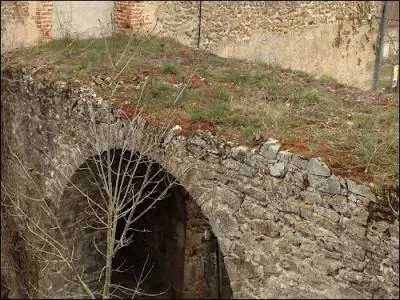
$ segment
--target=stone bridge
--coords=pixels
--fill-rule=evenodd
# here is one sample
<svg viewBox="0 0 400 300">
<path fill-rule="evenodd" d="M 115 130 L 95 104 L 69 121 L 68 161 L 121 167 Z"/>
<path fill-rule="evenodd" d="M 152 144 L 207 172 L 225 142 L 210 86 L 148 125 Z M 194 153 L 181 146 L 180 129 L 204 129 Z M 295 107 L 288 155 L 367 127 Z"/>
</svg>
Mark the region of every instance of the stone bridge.
<svg viewBox="0 0 400 300">
<path fill-rule="evenodd" d="M 370 192 L 368 188 L 353 181 L 334 175 L 326 165 L 317 158 L 308 160 L 298 155 L 281 150 L 278 141 L 270 140 L 257 149 L 238 146 L 207 133 L 198 131 L 184 136 L 177 130 L 171 130 L 160 146 L 159 154 L 150 158 L 158 163 L 165 172 L 175 177 L 181 185 L 175 190 L 173 198 L 164 200 L 147 221 L 158 228 L 159 237 L 142 238 L 136 248 L 124 253 L 120 258 L 129 260 L 131 255 L 138 258 L 131 263 L 143 264 L 144 256 L 139 251 L 149 250 L 158 259 L 170 261 L 160 265 L 155 281 L 165 284 L 169 277 L 177 280 L 175 297 L 271 298 L 399 298 L 399 235 L 398 220 L 384 201 Z M 125 140 L 121 130 L 128 125 L 89 87 L 78 87 L 62 82 L 40 82 L 26 71 L 10 72 L 2 82 L 2 133 L 36 181 L 39 187 L 58 209 L 62 221 L 74 228 L 83 217 L 82 199 L 68 190 L 69 179 L 82 187 L 89 186 L 85 174 L 76 171 L 93 154 L 88 146 L 87 133 L 91 107 L 99 124 L 112 119 L 113 144 L 102 144 L 103 150 L 120 149 Z M 22 179 L 18 163 L 8 150 L 3 148 L 2 172 L 3 182 L 29 193 L 33 188 Z M 87 272 L 98 276 L 99 263 L 91 242 L 96 232 L 85 232 L 79 235 L 76 249 Z M 39 280 L 39 289 L 46 290 L 62 295 L 69 286 L 57 276 L 59 270 L 49 271 L 47 277 Z M 132 152 L 140 152 L 140 141 L 153 131 L 150 125 L 143 125 L 129 143 Z M 157 243 L 164 243 L 167 250 L 164 254 L 159 251 Z M 32 214 L 35 210 L 35 203 L 30 203 Z"/>
</svg>

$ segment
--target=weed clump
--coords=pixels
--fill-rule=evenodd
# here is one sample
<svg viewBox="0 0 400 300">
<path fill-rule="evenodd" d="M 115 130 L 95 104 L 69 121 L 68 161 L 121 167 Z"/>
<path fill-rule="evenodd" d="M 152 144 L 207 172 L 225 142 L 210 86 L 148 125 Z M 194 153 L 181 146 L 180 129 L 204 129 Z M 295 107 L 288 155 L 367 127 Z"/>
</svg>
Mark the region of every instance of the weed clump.
<svg viewBox="0 0 400 300">
<path fill-rule="evenodd" d="M 175 64 L 171 62 L 168 62 L 163 64 L 163 68 L 162 69 L 164 74 L 170 74 L 175 75 L 179 74 L 179 70 L 178 68 Z"/>
</svg>

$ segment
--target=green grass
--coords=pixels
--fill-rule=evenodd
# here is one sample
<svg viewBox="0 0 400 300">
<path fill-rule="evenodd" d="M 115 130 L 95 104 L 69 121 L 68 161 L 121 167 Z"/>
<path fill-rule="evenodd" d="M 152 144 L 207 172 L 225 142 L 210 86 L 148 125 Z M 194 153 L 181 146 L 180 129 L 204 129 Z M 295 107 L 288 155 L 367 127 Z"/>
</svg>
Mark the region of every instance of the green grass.
<svg viewBox="0 0 400 300">
<path fill-rule="evenodd" d="M 298 77 L 303 78 L 308 78 L 310 75 L 307 73 L 301 70 L 296 70 L 295 72 Z"/>
<path fill-rule="evenodd" d="M 160 93 L 165 92 L 167 92 L 171 90 L 171 87 L 167 84 L 163 82 L 157 82 L 157 89 Z"/>
<path fill-rule="evenodd" d="M 285 96 L 285 93 L 283 88 L 282 90 L 277 80 L 273 78 L 271 78 L 265 81 L 265 87 L 269 95 L 277 97 L 280 97 Z"/>
<path fill-rule="evenodd" d="M 212 58 L 211 56 L 210 62 L 211 64 L 219 66 L 223 66 L 227 65 L 227 61 L 224 59 L 217 56 L 213 56 Z"/>
<path fill-rule="evenodd" d="M 191 117 L 192 121 L 196 122 L 201 121 L 209 121 L 213 122 L 217 124 L 221 124 L 227 121 L 231 112 L 230 108 L 225 104 L 223 103 L 218 102 L 207 109 L 195 108 L 191 113 Z"/>
<path fill-rule="evenodd" d="M 249 118 L 246 117 L 239 113 L 232 112 L 227 118 L 227 124 L 234 127 L 234 128 L 238 128 L 246 126 L 250 122 Z"/>
<path fill-rule="evenodd" d="M 380 75 L 378 83 L 378 88 L 390 89 L 392 85 L 392 77 L 393 67 L 392 65 L 387 63 L 388 64 L 384 64 L 381 68 Z"/>
<path fill-rule="evenodd" d="M 246 82 L 248 78 L 247 74 L 244 73 L 231 68 L 226 68 L 220 79 L 222 83 L 234 83 L 238 84 L 244 82 Z"/>
<path fill-rule="evenodd" d="M 167 62 L 163 64 L 163 73 L 166 74 L 171 74 L 175 75 L 179 74 L 179 68 L 174 63 L 170 62 Z"/>
<path fill-rule="evenodd" d="M 92 76 L 98 74 L 124 81 L 111 97 L 113 86 L 95 90 L 105 99 L 114 98 L 125 100 L 138 101 L 152 112 L 153 116 L 161 122 L 172 117 L 172 110 L 178 107 L 180 119 L 192 123 L 212 122 L 221 134 L 229 133 L 229 138 L 241 143 L 253 145 L 258 137 L 272 137 L 281 140 L 285 149 L 307 156 L 320 156 L 338 174 L 366 183 L 373 182 L 377 185 L 388 183 L 397 184 L 399 159 L 399 118 L 397 98 L 363 91 L 343 85 L 328 76 L 315 77 L 302 71 L 287 70 L 265 63 L 223 58 L 201 51 L 193 50 L 167 38 L 154 38 L 146 40 L 141 36 L 134 36 L 129 45 L 127 36 L 117 35 L 107 39 L 107 48 L 103 39 L 87 40 L 56 40 L 38 48 L 21 50 L 13 55 L 21 65 L 43 66 L 34 76 L 55 80 L 73 81 L 78 79 L 84 84 L 90 84 Z M 180 92 L 189 77 L 194 74 L 198 77 L 205 77 L 204 83 Z M 147 76 L 149 82 L 141 95 L 141 89 L 135 88 Z M 133 83 L 133 78 L 139 78 Z"/>
<path fill-rule="evenodd" d="M 165 50 L 165 42 L 164 41 L 160 41 L 160 49 L 163 53 Z"/>
<path fill-rule="evenodd" d="M 217 95 L 217 99 L 218 99 L 224 102 L 229 102 L 231 96 L 230 93 L 225 90 L 220 90 Z"/>
<path fill-rule="evenodd" d="M 309 103 L 316 102 L 318 101 L 320 96 L 318 91 L 314 89 L 310 89 L 306 88 L 301 90 L 295 95 L 296 99 L 301 102 L 305 104 Z"/>
<path fill-rule="evenodd" d="M 253 144 L 253 143 L 256 138 L 256 137 L 260 136 L 260 130 L 256 127 L 253 125 L 249 125 L 243 129 L 243 133 L 242 133 L 247 144 Z"/>
<path fill-rule="evenodd" d="M 327 75 L 323 75 L 321 76 L 320 76 L 318 80 L 321 84 L 325 84 L 327 85 L 332 84 L 336 84 L 338 83 L 336 79 L 335 79 L 331 76 Z"/>
</svg>

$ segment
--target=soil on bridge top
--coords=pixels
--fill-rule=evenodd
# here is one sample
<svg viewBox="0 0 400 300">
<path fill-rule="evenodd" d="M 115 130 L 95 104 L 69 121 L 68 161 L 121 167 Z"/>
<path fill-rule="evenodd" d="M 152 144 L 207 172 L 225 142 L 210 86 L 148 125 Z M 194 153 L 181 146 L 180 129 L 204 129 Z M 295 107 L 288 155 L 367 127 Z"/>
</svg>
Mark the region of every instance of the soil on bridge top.
<svg viewBox="0 0 400 300">
<path fill-rule="evenodd" d="M 126 37 L 117 35 L 108 39 L 108 48 L 103 39 L 81 40 L 63 40 L 53 41 L 39 48 L 27 49 L 12 53 L 7 57 L 9 64 L 33 68 L 36 77 L 45 80 L 63 80 L 77 85 L 89 84 L 104 98 L 120 108 L 128 118 L 140 111 L 149 122 L 179 124 L 183 129 L 183 134 L 187 135 L 197 129 L 207 130 L 228 140 L 253 147 L 270 138 L 278 139 L 282 144 L 283 148 L 307 157 L 321 157 L 332 169 L 335 174 L 345 176 L 368 185 L 373 189 L 379 189 L 388 185 L 398 187 L 399 167 L 399 127 L 398 94 L 388 94 L 381 92 L 367 92 L 341 84 L 328 77 L 316 77 L 301 71 L 286 70 L 263 63 L 221 58 L 209 53 L 189 48 L 169 39 L 163 38 Z"/>
</svg>

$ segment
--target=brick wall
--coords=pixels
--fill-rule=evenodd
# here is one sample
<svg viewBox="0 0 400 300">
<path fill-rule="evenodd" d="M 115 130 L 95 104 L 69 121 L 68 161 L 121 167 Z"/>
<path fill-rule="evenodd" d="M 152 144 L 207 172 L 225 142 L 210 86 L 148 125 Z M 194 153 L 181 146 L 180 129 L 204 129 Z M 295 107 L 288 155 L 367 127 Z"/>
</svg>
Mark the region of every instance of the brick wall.
<svg viewBox="0 0 400 300">
<path fill-rule="evenodd" d="M 144 5 L 143 1 L 115 1 L 114 16 L 115 31 L 119 33 L 126 33 L 141 27 L 144 26 L 149 25 L 148 19 L 144 17 L 143 13 Z"/>
<path fill-rule="evenodd" d="M 36 13 L 36 17 L 35 19 L 36 23 L 42 34 L 42 42 L 45 42 L 51 40 L 52 15 L 53 13 L 53 1 L 41 1 L 37 4 Z"/>
</svg>

